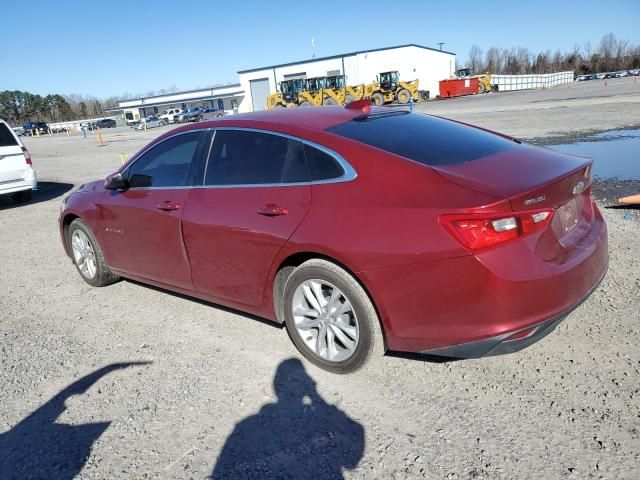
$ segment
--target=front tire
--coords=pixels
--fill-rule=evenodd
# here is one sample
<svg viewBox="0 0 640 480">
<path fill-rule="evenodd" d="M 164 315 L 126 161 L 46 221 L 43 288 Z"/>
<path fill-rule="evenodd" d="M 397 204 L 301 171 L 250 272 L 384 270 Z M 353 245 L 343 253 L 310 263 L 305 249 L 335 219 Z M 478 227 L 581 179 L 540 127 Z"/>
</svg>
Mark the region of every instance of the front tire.
<svg viewBox="0 0 640 480">
<path fill-rule="evenodd" d="M 398 92 L 397 97 L 398 103 L 403 104 L 408 104 L 412 96 L 410 92 L 406 89 L 402 89 Z"/>
<path fill-rule="evenodd" d="M 81 219 L 76 219 L 70 225 L 67 234 L 67 239 L 69 250 L 72 254 L 74 264 L 84 281 L 95 287 L 103 287 L 114 283 L 118 281 L 120 277 L 112 273 L 107 266 L 101 249 L 97 241 L 90 228 Z"/>
<path fill-rule="evenodd" d="M 295 269 L 288 278 L 284 288 L 283 305 L 285 324 L 290 337 L 303 356 L 320 368 L 335 373 L 344 374 L 356 371 L 374 356 L 381 356 L 384 352 L 384 343 L 377 314 L 368 296 L 360 284 L 347 272 L 333 263 L 318 258 L 306 262 Z"/>
<path fill-rule="evenodd" d="M 380 93 L 374 93 L 371 97 L 371 101 L 374 106 L 380 106 L 384 104 L 384 96 Z"/>
</svg>

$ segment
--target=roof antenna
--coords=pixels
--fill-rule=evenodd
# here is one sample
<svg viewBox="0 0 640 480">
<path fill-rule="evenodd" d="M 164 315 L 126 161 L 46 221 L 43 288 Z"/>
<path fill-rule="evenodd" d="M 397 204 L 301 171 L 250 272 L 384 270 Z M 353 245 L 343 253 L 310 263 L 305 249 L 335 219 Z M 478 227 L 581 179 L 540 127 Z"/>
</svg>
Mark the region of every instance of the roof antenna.
<svg viewBox="0 0 640 480">
<path fill-rule="evenodd" d="M 312 37 L 311 42 L 312 55 L 312 59 L 315 58 L 315 48 L 316 46 L 315 37 L 316 36 Z"/>
<path fill-rule="evenodd" d="M 442 45 L 446 42 L 437 42 L 438 47 L 439 45 L 439 50 L 442 51 Z"/>
</svg>

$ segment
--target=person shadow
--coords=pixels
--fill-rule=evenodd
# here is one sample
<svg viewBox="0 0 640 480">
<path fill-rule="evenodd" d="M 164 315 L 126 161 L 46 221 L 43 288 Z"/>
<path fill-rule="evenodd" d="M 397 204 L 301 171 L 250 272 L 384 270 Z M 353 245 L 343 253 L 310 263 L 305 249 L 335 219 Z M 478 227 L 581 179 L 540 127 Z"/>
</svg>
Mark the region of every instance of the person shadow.
<svg viewBox="0 0 640 480">
<path fill-rule="evenodd" d="M 83 394 L 95 383 L 109 373 L 132 366 L 148 364 L 150 362 L 128 362 L 112 364 L 99 369 L 81 378 L 64 389 L 8 431 L 0 434 L 0 480 L 25 479 L 54 479 L 61 480 L 72 479 L 80 472 L 89 456 L 93 444 L 109 426 L 111 422 L 102 422 L 74 425 L 55 423 L 56 419 L 66 410 L 65 403 L 70 396 Z"/>
<path fill-rule="evenodd" d="M 343 469 L 354 469 L 363 457 L 365 443 L 364 427 L 335 406 L 329 404 L 318 394 L 315 383 L 306 372 L 300 360 L 292 358 L 284 361 L 278 366 L 273 383 L 278 402 L 263 406 L 258 413 L 242 420 L 227 439 L 210 477 L 215 480 L 230 479 L 343 479 Z"/>
</svg>

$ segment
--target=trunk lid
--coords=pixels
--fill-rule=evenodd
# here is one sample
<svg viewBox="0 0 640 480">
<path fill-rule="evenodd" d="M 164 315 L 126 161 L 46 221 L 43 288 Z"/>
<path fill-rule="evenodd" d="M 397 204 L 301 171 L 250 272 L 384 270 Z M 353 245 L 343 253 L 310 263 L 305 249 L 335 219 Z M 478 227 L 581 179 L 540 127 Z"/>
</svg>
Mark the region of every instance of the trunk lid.
<svg viewBox="0 0 640 480">
<path fill-rule="evenodd" d="M 481 192 L 500 196 L 508 200 L 514 212 L 519 212 L 543 209 L 553 209 L 554 215 L 548 227 L 542 234 L 536 251 L 547 260 L 563 258 L 588 235 L 593 218 L 593 207 L 590 195 L 591 180 L 590 171 L 592 163 L 591 159 L 563 154 L 545 148 L 522 144 L 513 149 L 472 161 L 459 164 L 432 166 L 435 170 L 450 181 Z"/>
<path fill-rule="evenodd" d="M 468 162 L 457 164 L 431 166 L 439 173 L 449 180 L 475 190 L 509 199 L 512 208 L 517 211 L 540 208 L 556 208 L 565 204 L 579 193 L 587 189 L 590 184 L 590 176 L 585 177 L 585 169 L 593 163 L 589 158 L 567 155 L 544 148 L 522 144 L 516 148 Z"/>
</svg>

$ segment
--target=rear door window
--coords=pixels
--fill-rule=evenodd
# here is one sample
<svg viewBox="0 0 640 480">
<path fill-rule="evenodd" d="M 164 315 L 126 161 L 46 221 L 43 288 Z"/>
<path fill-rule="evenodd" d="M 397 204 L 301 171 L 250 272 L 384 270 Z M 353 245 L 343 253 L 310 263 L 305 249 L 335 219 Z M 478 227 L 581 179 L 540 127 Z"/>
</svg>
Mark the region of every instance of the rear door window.
<svg viewBox="0 0 640 480">
<path fill-rule="evenodd" d="M 517 146 L 516 142 L 498 135 L 447 120 L 422 114 L 403 112 L 376 112 L 330 127 L 327 131 L 380 149 L 429 166 L 460 164 L 512 149 Z"/>
<path fill-rule="evenodd" d="M 216 130 L 213 146 L 207 166 L 204 185 L 216 186 L 229 185 L 249 185 L 282 184 L 308 182 L 308 175 L 302 142 L 297 140 L 277 135 L 246 130 Z"/>
<path fill-rule="evenodd" d="M 19 145 L 15 137 L 8 126 L 4 123 L 0 123 L 0 147 L 15 146 Z"/>
</svg>

